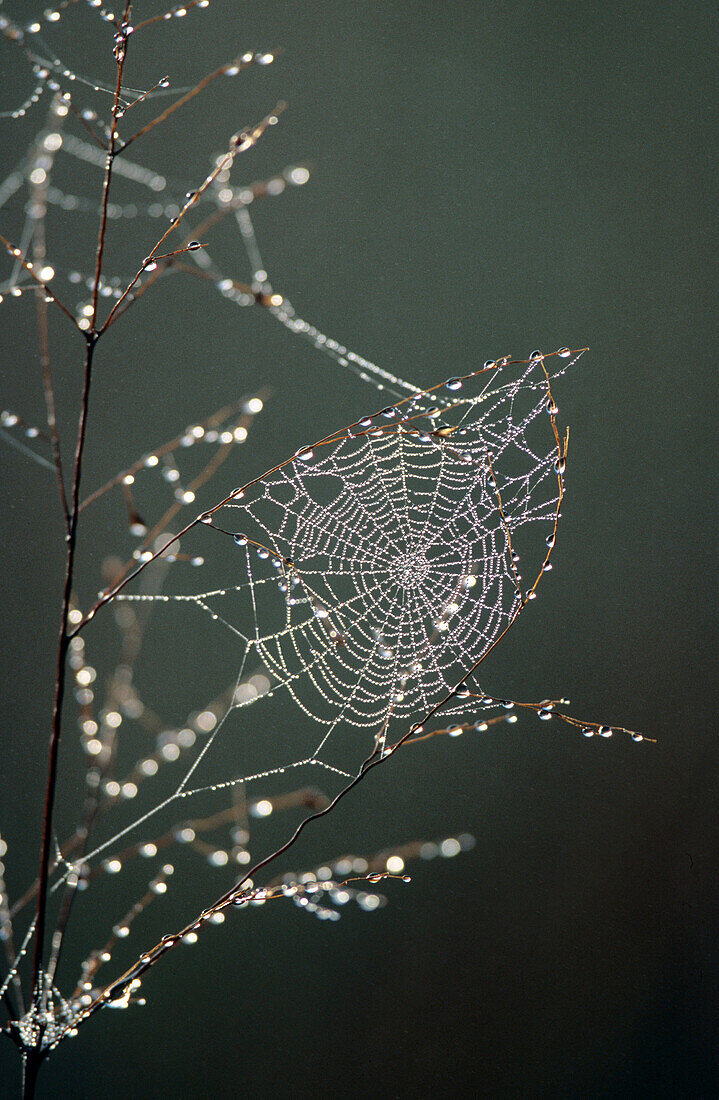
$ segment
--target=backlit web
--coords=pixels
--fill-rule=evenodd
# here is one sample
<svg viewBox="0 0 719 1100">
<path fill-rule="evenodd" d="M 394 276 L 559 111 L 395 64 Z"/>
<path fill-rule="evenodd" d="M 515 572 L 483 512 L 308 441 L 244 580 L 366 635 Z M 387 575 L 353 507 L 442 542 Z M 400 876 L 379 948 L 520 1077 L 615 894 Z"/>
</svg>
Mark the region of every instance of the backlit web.
<svg viewBox="0 0 719 1100">
<path fill-rule="evenodd" d="M 276 760 L 277 767 L 315 764 L 350 777 L 375 744 L 383 748 L 441 704 L 443 716 L 473 712 L 497 703 L 469 692 L 462 682 L 516 618 L 548 564 L 561 497 L 562 443 L 556 434 L 547 365 L 563 359 L 490 363 L 477 373 L 392 405 L 309 447 L 230 496 L 204 518 L 206 524 L 234 541 L 232 566 L 224 584 L 208 590 L 174 595 L 118 595 L 118 600 L 189 604 L 223 631 L 239 648 L 238 686 L 227 716 L 257 702 L 259 695 L 246 692 L 241 681 L 246 669 L 261 666 L 274 696 L 283 692 L 312 720 L 310 740 L 301 739 L 302 756 Z M 281 750 L 285 753 L 293 738 L 284 737 Z M 529 568 L 525 579 L 520 571 L 525 557 Z M 347 727 L 359 729 L 349 740 Z"/>
</svg>

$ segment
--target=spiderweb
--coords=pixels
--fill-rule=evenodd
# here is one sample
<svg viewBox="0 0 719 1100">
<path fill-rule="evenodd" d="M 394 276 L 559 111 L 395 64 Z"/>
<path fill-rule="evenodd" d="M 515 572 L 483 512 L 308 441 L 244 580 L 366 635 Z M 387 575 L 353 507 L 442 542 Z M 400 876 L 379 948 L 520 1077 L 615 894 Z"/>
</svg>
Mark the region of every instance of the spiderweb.
<svg viewBox="0 0 719 1100">
<path fill-rule="evenodd" d="M 277 759 L 277 768 L 314 764 L 350 777 L 375 743 L 386 749 L 392 734 L 442 704 L 443 714 L 461 715 L 484 705 L 461 683 L 507 629 L 531 597 L 552 549 L 562 491 L 562 443 L 556 432 L 548 373 L 542 356 L 524 363 L 500 362 L 464 379 L 453 379 L 437 393 L 419 393 L 318 442 L 241 489 L 203 518 L 207 525 L 235 541 L 235 557 L 226 586 L 175 595 L 118 595 L 117 600 L 189 604 L 234 640 L 239 649 L 239 681 L 246 667 L 262 665 L 275 695 L 283 691 L 319 729 L 297 758 Z M 258 700 L 238 689 L 228 713 L 241 711 Z M 519 572 L 522 555 L 527 555 L 530 578 L 527 584 Z M 347 739 L 347 726 L 363 731 Z M 476 392 L 448 397 L 464 387 Z"/>
</svg>

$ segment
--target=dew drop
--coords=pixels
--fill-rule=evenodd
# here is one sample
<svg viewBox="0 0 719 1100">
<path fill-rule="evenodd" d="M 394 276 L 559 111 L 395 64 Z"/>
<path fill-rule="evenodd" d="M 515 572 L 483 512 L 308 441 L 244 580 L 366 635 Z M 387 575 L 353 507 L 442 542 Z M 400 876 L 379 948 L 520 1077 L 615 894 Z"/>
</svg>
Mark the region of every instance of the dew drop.
<svg viewBox="0 0 719 1100">
<path fill-rule="evenodd" d="M 462 386 L 462 380 L 458 377 L 452 377 L 446 381 L 445 385 L 447 389 L 451 391 L 455 391 L 459 390 Z"/>
</svg>

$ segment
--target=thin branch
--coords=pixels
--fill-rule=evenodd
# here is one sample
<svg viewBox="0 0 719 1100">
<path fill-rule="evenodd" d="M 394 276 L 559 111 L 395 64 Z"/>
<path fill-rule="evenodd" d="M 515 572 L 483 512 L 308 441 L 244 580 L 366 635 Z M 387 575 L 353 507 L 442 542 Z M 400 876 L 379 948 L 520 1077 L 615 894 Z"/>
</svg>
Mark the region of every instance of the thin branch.
<svg viewBox="0 0 719 1100">
<path fill-rule="evenodd" d="M 206 76 L 194 87 L 174 103 L 123 142 L 118 152 L 123 152 L 134 142 L 158 125 L 162 123 L 177 110 L 189 102 L 217 78 L 234 70 L 238 72 L 257 63 L 257 57 L 253 54 L 249 60 L 238 58 L 231 62 L 225 64 Z M 261 56 L 276 57 L 280 51 L 276 50 L 270 54 Z"/>
<path fill-rule="evenodd" d="M 251 129 L 242 131 L 233 138 L 230 149 L 219 161 L 197 190 L 189 198 L 145 259 L 133 278 L 111 310 L 105 322 L 99 332 L 103 333 L 112 323 L 118 311 L 138 281 L 150 262 L 154 260 L 165 241 L 181 222 L 187 213 L 222 172 L 230 168 L 236 156 L 254 145 L 268 127 L 277 121 L 277 116 L 286 109 L 287 103 L 279 102 L 271 113 L 266 116 Z"/>
<path fill-rule="evenodd" d="M 62 725 L 62 712 L 66 683 L 67 661 L 70 639 L 67 627 L 72 595 L 79 512 L 79 498 L 94 353 L 98 338 L 96 327 L 97 307 L 107 223 L 107 210 L 112 172 L 117 115 L 121 96 L 123 72 L 126 55 L 126 39 L 115 49 L 118 72 L 111 119 L 111 138 L 106 167 L 101 218 L 99 230 L 92 302 L 91 329 L 86 335 L 86 354 L 72 480 L 72 492 L 68 532 L 66 541 L 67 553 L 61 612 L 52 725 L 49 750 L 48 771 L 43 818 L 32 980 L 33 997 L 37 1010 L 41 1009 L 43 993 L 42 972 L 49 878 L 49 869 L 53 830 L 53 816 Z M 130 0 L 126 0 L 124 14 L 126 22 L 131 6 Z"/>
<path fill-rule="evenodd" d="M 135 25 L 135 33 L 149 26 L 165 20 L 175 13 L 171 8 L 170 11 L 148 18 L 140 22 Z M 198 7 L 203 8 L 208 6 L 208 0 L 190 0 L 184 4 L 182 9 L 185 14 L 191 10 Z"/>
<path fill-rule="evenodd" d="M 60 740 L 62 729 L 62 713 L 66 681 L 66 665 L 70 639 L 66 629 L 72 594 L 79 508 L 79 489 L 82 464 L 95 341 L 88 341 L 86 355 L 81 409 L 73 474 L 73 487 L 69 529 L 67 537 L 67 554 L 56 671 L 56 684 L 49 752 L 48 773 L 43 818 L 36 925 L 36 934 L 32 976 L 32 987 L 36 1004 L 39 1009 L 42 992 L 41 976 L 48 891 L 50 854 L 52 841 L 52 826 Z"/>
<path fill-rule="evenodd" d="M 135 303 L 165 275 L 176 273 L 186 274 L 209 282 L 216 283 L 218 276 L 209 271 L 204 270 L 190 264 L 169 260 L 158 265 L 157 269 L 151 272 L 148 278 L 127 296 L 122 306 L 115 312 L 112 323 L 116 323 L 126 312 Z M 253 288 L 248 284 L 239 282 L 233 279 L 231 282 L 234 289 L 246 294 L 250 297 L 254 295 Z"/>
<path fill-rule="evenodd" d="M 28 272 L 39 288 L 42 288 L 47 296 L 57 305 L 79 331 L 82 331 L 79 327 L 78 323 L 73 314 L 54 293 L 47 283 L 42 280 L 35 272 L 33 263 L 23 258 L 21 249 L 14 245 L 0 233 L 0 244 L 3 245 L 10 256 L 19 261 L 20 266 Z"/>
</svg>

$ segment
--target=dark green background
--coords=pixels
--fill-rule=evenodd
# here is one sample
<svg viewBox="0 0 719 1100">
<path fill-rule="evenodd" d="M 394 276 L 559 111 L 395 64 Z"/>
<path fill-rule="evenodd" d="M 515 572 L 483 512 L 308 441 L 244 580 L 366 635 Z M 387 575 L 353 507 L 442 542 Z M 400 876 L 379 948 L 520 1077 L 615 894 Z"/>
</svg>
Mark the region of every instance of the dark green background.
<svg viewBox="0 0 719 1100">
<path fill-rule="evenodd" d="M 204 1097 L 260 1092 L 281 1096 L 712 1096 L 717 1094 L 717 786 L 715 654 L 715 248 L 716 6 L 706 2 L 244 3 L 214 0 L 209 8 L 131 41 L 129 80 L 146 86 L 165 72 L 182 85 L 247 49 L 284 47 L 278 64 L 221 83 L 132 155 L 195 187 L 230 134 L 286 99 L 291 108 L 237 168 L 234 178 L 257 179 L 300 159 L 313 165 L 309 185 L 256 207 L 255 220 L 272 281 L 321 330 L 423 385 L 471 370 L 489 356 L 568 344 L 592 349 L 557 387 L 562 422 L 572 426 L 565 507 L 554 567 L 540 596 L 486 666 L 486 686 L 511 698 L 569 694 L 576 713 L 642 730 L 657 745 L 583 738 L 529 719 L 486 739 L 435 743 L 388 763 L 317 831 L 306 851 L 323 856 L 467 830 L 477 837 L 477 849 L 454 860 L 414 866 L 412 886 L 389 885 L 387 908 L 326 925 L 281 904 L 246 913 L 170 956 L 145 982 L 148 1008 L 100 1015 L 55 1055 L 45 1073 L 43 1096 Z M 253 310 L 238 310 L 203 285 L 172 280 L 136 308 L 99 350 L 85 484 L 94 486 L 148 448 L 229 399 L 269 382 L 276 393 L 223 490 L 377 405 L 377 394 Z M 60 527 L 50 478 L 6 447 L 2 482 L 4 707 L 0 828 L 9 841 L 8 883 L 17 894 L 35 866 L 60 574 Z M 33 420 L 41 416 L 30 299 L 2 304 L 2 402 Z M 81 5 L 47 36 L 84 75 L 113 75 L 106 30 Z M 130 546 L 116 510 L 85 531 L 82 595 L 89 600 L 105 553 Z M 139 220 L 114 224 L 107 270 L 130 272 L 152 244 L 155 226 Z M 95 230 L 91 218 L 68 217 L 54 226 L 50 249 L 87 269 Z M 179 678 L 196 682 L 200 702 L 223 654 L 196 653 L 186 636 L 166 658 Z M 60 321 L 53 326 L 54 356 L 67 414 L 79 377 L 79 359 Z M 18 123 L 2 122 L 2 162 L 12 167 L 40 124 L 40 113 Z M 31 84 L 16 56 L 3 45 L 3 106 L 21 100 Z M 249 275 L 240 248 L 229 234 L 217 251 L 238 279 Z M 67 188 L 97 194 L 97 175 L 71 164 Z M 108 903 L 106 923 L 77 930 L 82 946 L 93 946 L 120 912 Z M 0 211 L 0 232 L 16 235 L 21 215 L 13 204 Z M 174 893 L 158 918 L 160 932 L 176 926 Z M 16 1067 L 7 1043 L 0 1054 L 9 1092 Z M 217 894 L 218 872 L 200 879 L 204 899 Z M 23 21 L 36 13 L 17 1 L 2 10 Z M 100 623 L 87 638 L 104 654 Z M 60 815 L 69 813 L 74 787 L 68 782 Z M 136 4 L 135 19 L 160 7 Z"/>
</svg>

